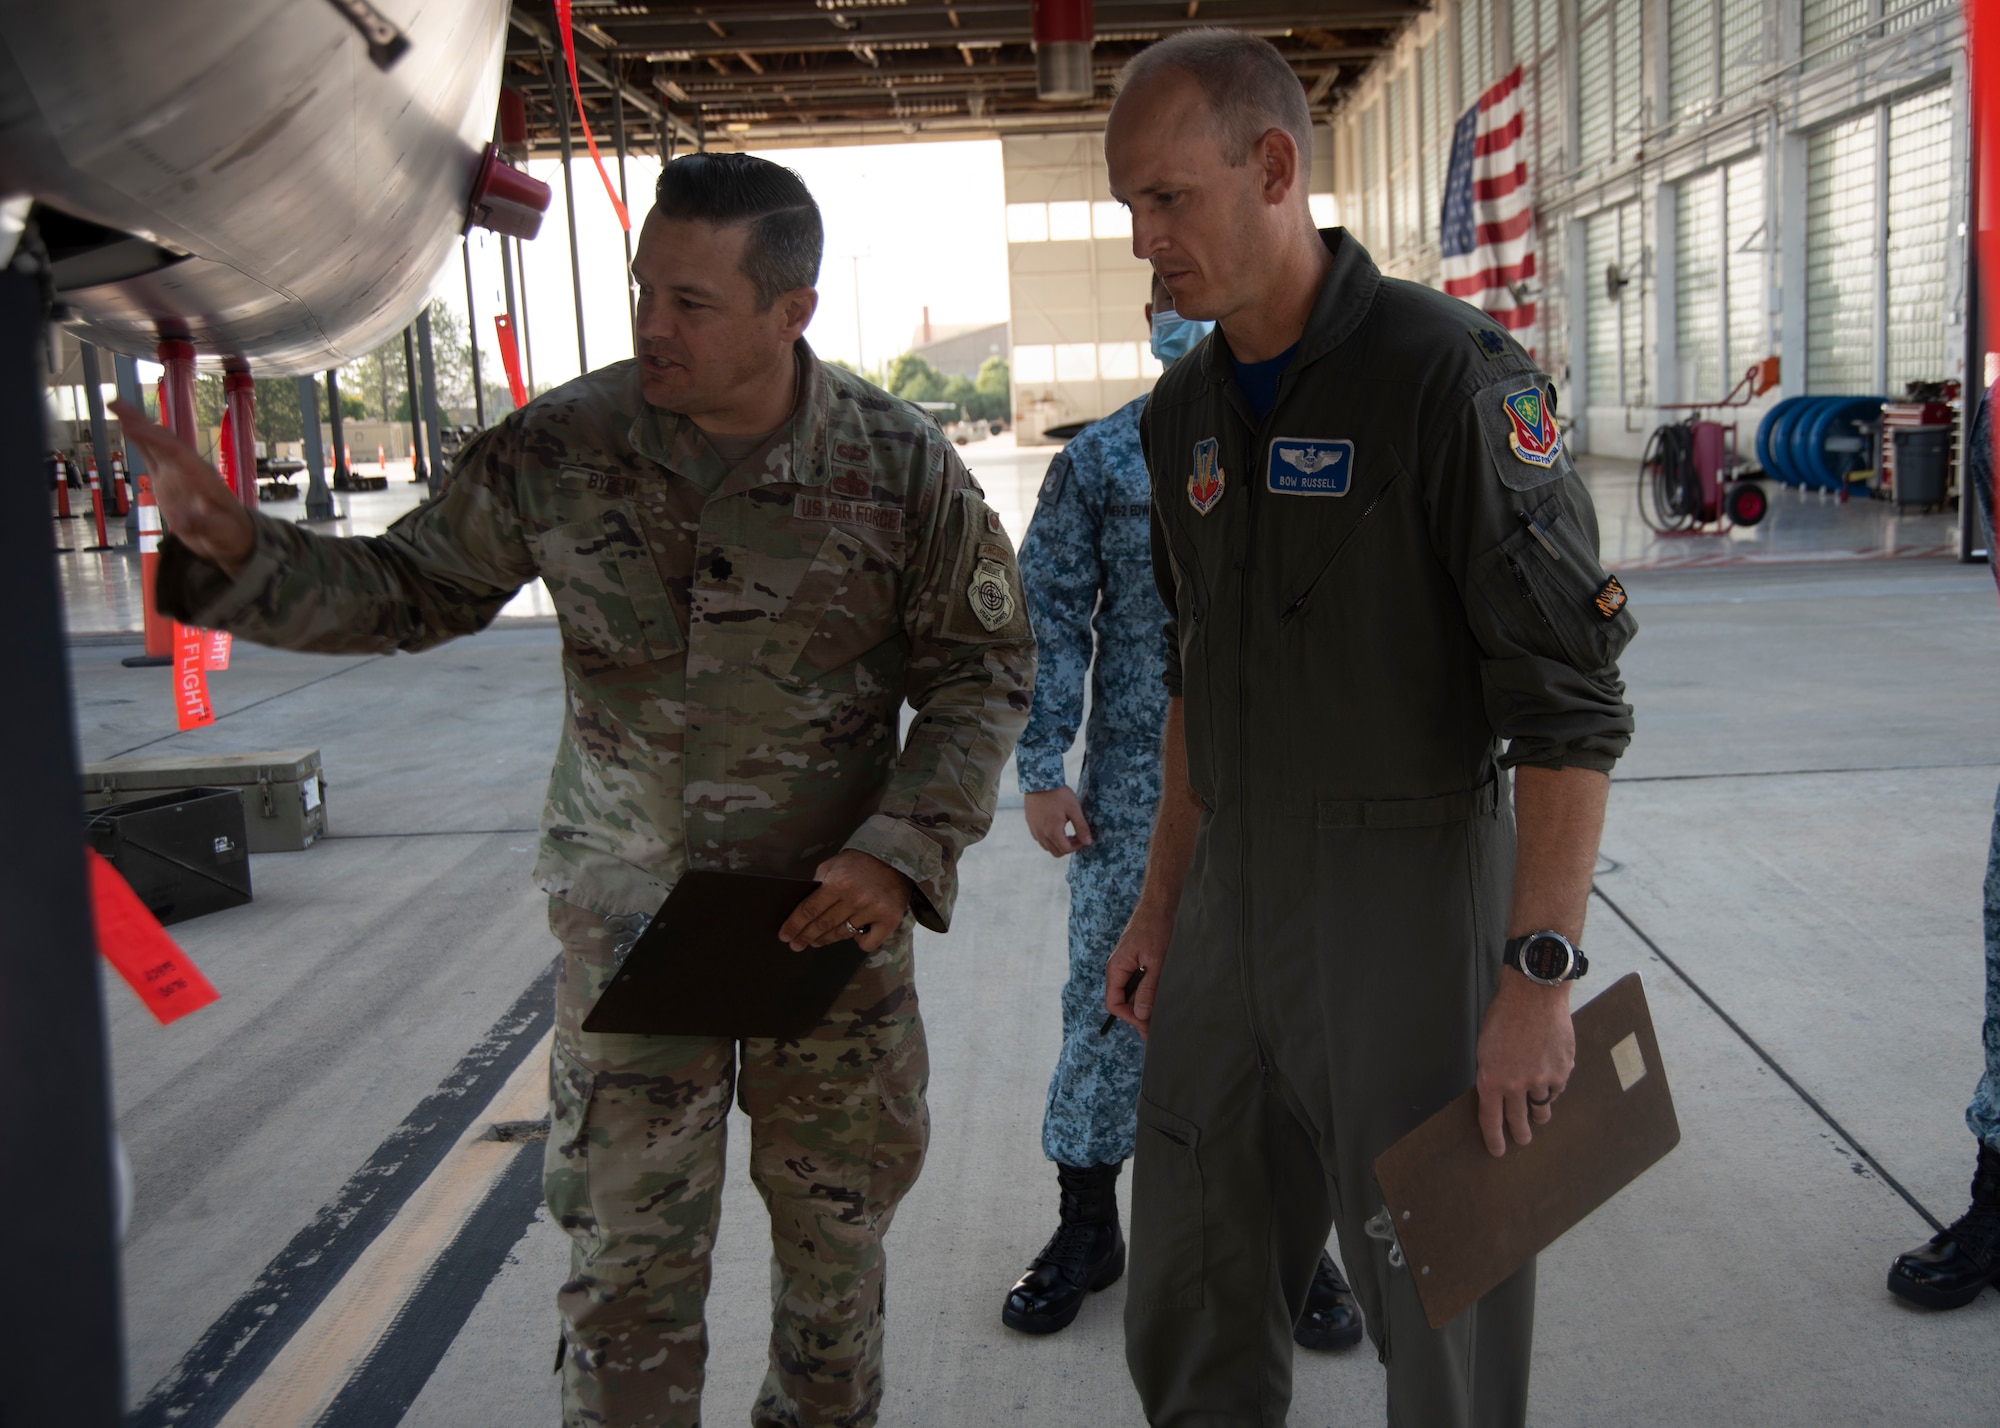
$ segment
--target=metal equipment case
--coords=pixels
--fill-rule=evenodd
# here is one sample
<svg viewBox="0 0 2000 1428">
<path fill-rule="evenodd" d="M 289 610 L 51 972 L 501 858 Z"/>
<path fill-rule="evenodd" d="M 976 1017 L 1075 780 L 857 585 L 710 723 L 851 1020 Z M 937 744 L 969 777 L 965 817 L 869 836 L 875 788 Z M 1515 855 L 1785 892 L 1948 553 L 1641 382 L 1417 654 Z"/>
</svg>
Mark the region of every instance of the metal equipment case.
<svg viewBox="0 0 2000 1428">
<path fill-rule="evenodd" d="M 237 788 L 185 788 L 85 813 L 85 831 L 91 846 L 115 867 L 161 924 L 169 924 L 252 901 L 243 793 Z"/>
<path fill-rule="evenodd" d="M 116 759 L 85 764 L 83 774 L 85 806 L 88 811 L 172 791 L 199 787 L 240 789 L 250 853 L 297 851 L 308 847 L 327 832 L 324 778 L 318 749 L 289 749 L 235 754 L 190 754 Z"/>
</svg>

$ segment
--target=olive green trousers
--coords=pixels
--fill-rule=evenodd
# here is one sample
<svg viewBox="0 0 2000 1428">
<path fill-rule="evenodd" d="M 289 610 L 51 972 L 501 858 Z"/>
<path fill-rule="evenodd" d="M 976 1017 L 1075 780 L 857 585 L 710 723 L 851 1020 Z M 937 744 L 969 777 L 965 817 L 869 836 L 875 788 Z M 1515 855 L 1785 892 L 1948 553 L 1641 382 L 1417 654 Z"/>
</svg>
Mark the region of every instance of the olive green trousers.
<svg viewBox="0 0 2000 1428">
<path fill-rule="evenodd" d="M 750 1174 L 771 1215 L 773 1265 L 769 1370 L 750 1417 L 756 1428 L 866 1428 L 875 1423 L 883 1392 L 884 1238 L 897 1204 L 917 1178 L 928 1139 L 926 1047 L 912 977 L 910 929 L 904 926 L 864 964 L 815 1031 L 798 1042 L 584 1033 L 580 1024 L 615 969 L 618 928 L 598 915 L 552 900 L 550 923 L 562 945 L 551 1074 L 551 1125 L 543 1184 L 550 1212 L 572 1239 L 571 1275 L 557 1295 L 563 1326 L 564 1428 L 699 1428 L 707 1348 L 704 1306 L 722 1197 L 725 1127 L 732 1097 L 751 1120 Z"/>
</svg>

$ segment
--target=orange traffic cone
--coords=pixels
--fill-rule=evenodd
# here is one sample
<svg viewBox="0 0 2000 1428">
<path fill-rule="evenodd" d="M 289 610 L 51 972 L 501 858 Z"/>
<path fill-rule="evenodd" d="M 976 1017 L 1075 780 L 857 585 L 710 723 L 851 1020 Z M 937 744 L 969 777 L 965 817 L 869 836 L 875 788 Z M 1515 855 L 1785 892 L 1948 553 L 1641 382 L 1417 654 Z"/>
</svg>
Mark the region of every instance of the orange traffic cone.
<svg viewBox="0 0 2000 1428">
<path fill-rule="evenodd" d="M 130 508 L 127 492 L 127 478 L 121 453 L 114 449 L 111 455 L 112 467 L 112 490 L 115 514 L 122 517 L 128 514 Z"/>
<path fill-rule="evenodd" d="M 97 544 L 84 548 L 88 551 L 104 551 L 110 549 L 106 529 L 103 492 L 94 453 L 88 460 L 88 486 L 90 491 Z"/>
<path fill-rule="evenodd" d="M 138 478 L 137 512 L 138 516 L 145 654 L 148 661 L 169 662 L 173 651 L 172 621 L 157 612 L 155 604 L 155 592 L 162 524 L 159 511 L 153 497 L 151 477 L 143 473 Z"/>
<path fill-rule="evenodd" d="M 383 445 L 378 444 L 378 466 L 383 473 L 386 474 L 386 453 Z"/>
<path fill-rule="evenodd" d="M 68 493 L 69 483 L 68 458 L 57 455 L 55 465 L 57 484 L 57 519 L 69 519 L 73 517 Z"/>
</svg>

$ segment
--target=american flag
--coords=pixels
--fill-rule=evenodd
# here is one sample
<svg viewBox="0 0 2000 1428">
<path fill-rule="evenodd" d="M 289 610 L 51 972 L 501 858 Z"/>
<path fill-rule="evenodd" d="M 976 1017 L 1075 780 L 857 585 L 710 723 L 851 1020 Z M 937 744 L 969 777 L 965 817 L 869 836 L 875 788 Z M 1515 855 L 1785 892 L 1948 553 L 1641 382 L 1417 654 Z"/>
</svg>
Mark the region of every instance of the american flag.
<svg viewBox="0 0 2000 1428">
<path fill-rule="evenodd" d="M 1444 292 L 1479 307 L 1529 347 L 1537 309 L 1527 290 L 1537 270 L 1519 99 L 1522 70 L 1517 66 L 1482 95 L 1455 125 L 1443 200 L 1440 241 Z"/>
</svg>

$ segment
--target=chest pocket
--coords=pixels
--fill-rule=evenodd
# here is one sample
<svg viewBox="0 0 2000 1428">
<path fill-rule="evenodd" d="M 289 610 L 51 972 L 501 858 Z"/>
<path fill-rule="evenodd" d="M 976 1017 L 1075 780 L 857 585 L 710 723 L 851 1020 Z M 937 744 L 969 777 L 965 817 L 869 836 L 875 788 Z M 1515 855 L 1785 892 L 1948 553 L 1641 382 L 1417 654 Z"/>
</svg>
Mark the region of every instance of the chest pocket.
<svg viewBox="0 0 2000 1428">
<path fill-rule="evenodd" d="M 1480 563 L 1476 584 L 1495 605 L 1520 643 L 1532 651 L 1556 655 L 1580 672 L 1602 671 L 1614 661 L 1638 628 L 1620 587 L 1610 580 L 1596 558 L 1594 534 L 1585 529 L 1583 516 L 1558 485 L 1543 499 L 1527 507 L 1521 527 Z"/>
<path fill-rule="evenodd" d="M 1145 498 L 1129 499 L 1114 496 L 1105 506 L 1101 528 L 1100 549 L 1104 560 L 1150 560 L 1150 504 Z"/>
<path fill-rule="evenodd" d="M 900 630 L 896 564 L 861 535 L 835 527 L 827 533 L 753 655 L 752 664 L 781 679 L 811 682 L 852 662 Z"/>
<path fill-rule="evenodd" d="M 553 528 L 538 539 L 541 569 L 567 639 L 620 666 L 666 659 L 685 647 L 672 605 L 640 521 L 629 501 L 604 504 L 594 515 Z"/>
</svg>

